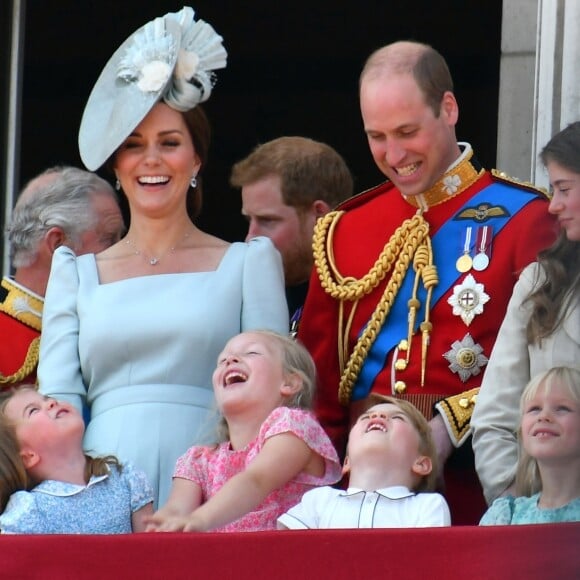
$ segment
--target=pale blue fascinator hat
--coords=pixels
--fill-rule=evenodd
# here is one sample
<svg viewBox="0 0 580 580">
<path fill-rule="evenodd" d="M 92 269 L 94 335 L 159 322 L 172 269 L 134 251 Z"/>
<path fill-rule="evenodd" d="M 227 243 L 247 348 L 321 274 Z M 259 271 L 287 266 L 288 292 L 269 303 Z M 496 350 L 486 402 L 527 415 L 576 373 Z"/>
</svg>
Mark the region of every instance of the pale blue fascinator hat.
<svg viewBox="0 0 580 580">
<path fill-rule="evenodd" d="M 209 98 L 215 83 L 214 70 L 226 67 L 227 53 L 222 44 L 223 40 L 208 23 L 201 20 L 194 21 L 194 9 L 185 6 L 181 11 L 157 18 L 137 30 L 117 49 L 102 71 L 90 95 L 84 111 L 79 132 L 79 149 L 81 158 L 88 170 L 93 171 L 101 167 L 145 117 L 155 104 L 161 100 L 174 109 L 183 112 L 188 111 Z"/>
</svg>

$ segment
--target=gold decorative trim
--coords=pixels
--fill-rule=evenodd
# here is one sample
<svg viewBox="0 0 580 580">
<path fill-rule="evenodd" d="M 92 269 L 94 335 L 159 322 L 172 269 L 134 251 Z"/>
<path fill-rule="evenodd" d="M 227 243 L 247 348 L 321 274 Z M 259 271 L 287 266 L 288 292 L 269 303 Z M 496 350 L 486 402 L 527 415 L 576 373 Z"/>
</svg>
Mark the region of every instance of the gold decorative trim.
<svg viewBox="0 0 580 580">
<path fill-rule="evenodd" d="M 0 302 L 0 311 L 5 313 L 26 325 L 39 332 L 41 331 L 42 314 L 44 302 L 43 298 L 27 289 L 23 286 L 4 276 L 0 284 L 7 292 L 4 302 Z"/>
<path fill-rule="evenodd" d="M 461 446 L 469 436 L 470 432 L 470 424 L 471 418 L 477 399 L 479 388 L 475 388 L 468 391 L 447 398 L 437 403 L 436 408 L 440 413 L 446 425 L 451 439 L 455 447 Z"/>
<path fill-rule="evenodd" d="M 25 378 L 31 375 L 36 370 L 39 359 L 39 350 L 40 338 L 37 337 L 30 343 L 25 360 L 23 364 L 18 371 L 11 375 L 3 376 L 0 372 L 0 385 L 8 385 L 17 384 L 23 382 Z"/>
<path fill-rule="evenodd" d="M 429 332 L 431 328 L 429 318 L 431 291 L 438 281 L 433 259 L 428 223 L 419 211 L 413 218 L 405 220 L 388 241 L 370 271 L 360 279 L 343 276 L 338 270 L 334 261 L 333 244 L 334 231 L 344 211 L 334 211 L 320 218 L 316 224 L 313 241 L 314 260 L 322 288 L 335 299 L 339 301 L 337 340 L 338 354 L 341 376 L 338 398 L 342 405 L 348 405 L 355 384 L 369 351 L 388 315 L 411 262 L 415 271 L 414 299 L 420 278 L 428 291 L 425 322 L 421 325 L 423 333 L 422 361 L 425 366 Z M 370 319 L 349 356 L 348 340 L 355 312 L 360 299 L 374 290 L 384 279 L 390 270 L 391 275 Z M 410 316 L 409 335 L 414 327 L 414 317 Z M 347 316 L 345 310 L 347 301 L 353 303 Z"/>
<path fill-rule="evenodd" d="M 412 206 L 427 211 L 427 209 L 445 202 L 455 197 L 460 194 L 476 182 L 479 177 L 484 173 L 483 169 L 477 170 L 475 166 L 470 161 L 473 156 L 473 150 L 468 145 L 463 153 L 464 157 L 457 164 L 453 166 L 428 190 L 422 194 L 409 196 L 403 195 L 404 199 Z"/>
<path fill-rule="evenodd" d="M 514 177 L 510 176 L 504 172 L 497 169 L 491 169 L 492 176 L 498 180 L 531 190 L 541 194 L 547 198 L 551 200 L 551 195 L 549 191 L 542 187 L 540 187 L 528 181 L 524 181 Z"/>
<path fill-rule="evenodd" d="M 420 195 L 403 197 L 410 205 L 419 208 L 415 216 L 404 221 L 389 239 L 369 272 L 359 279 L 343 275 L 338 271 L 334 259 L 333 239 L 336 227 L 345 210 L 332 211 L 317 221 L 313 241 L 314 261 L 322 289 L 339 302 L 337 338 L 338 357 L 341 375 L 338 399 L 344 406 L 349 403 L 354 386 L 370 349 L 387 317 L 411 262 L 415 271 L 414 289 L 409 304 L 408 342 L 409 346 L 401 363 L 406 365 L 410 359 L 410 345 L 415 326 L 415 318 L 420 306 L 417 296 L 417 289 L 420 280 L 426 289 L 425 320 L 419 325 L 422 335 L 421 348 L 422 352 L 421 387 L 425 382 L 426 360 L 432 324 L 429 319 L 432 290 L 438 283 L 438 275 L 434 265 L 428 223 L 422 215 L 428 208 L 442 203 L 460 194 L 477 181 L 485 173 L 471 162 L 473 151 L 469 143 L 459 143 L 464 150 L 458 159 L 432 188 Z M 353 319 L 360 299 L 374 290 L 386 277 L 390 273 L 385 289 L 370 319 L 350 354 L 348 341 Z M 405 388 L 402 383 L 398 385 L 401 392 Z M 352 305 L 347 313 L 349 301 Z"/>
</svg>

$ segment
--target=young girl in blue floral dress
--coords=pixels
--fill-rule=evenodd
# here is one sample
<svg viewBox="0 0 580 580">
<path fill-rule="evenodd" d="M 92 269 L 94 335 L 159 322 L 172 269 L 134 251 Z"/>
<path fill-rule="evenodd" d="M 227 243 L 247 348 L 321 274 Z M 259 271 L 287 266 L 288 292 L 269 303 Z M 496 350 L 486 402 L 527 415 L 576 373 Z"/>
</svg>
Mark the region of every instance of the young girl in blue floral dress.
<svg viewBox="0 0 580 580">
<path fill-rule="evenodd" d="M 336 483 L 341 478 L 341 467 L 334 447 L 310 410 L 315 384 L 315 367 L 311 357 L 304 347 L 287 337 L 268 331 L 252 331 L 242 333 L 229 340 L 219 357 L 213 376 L 213 387 L 218 408 L 223 416 L 224 437 L 221 444 L 205 447 L 193 446 L 178 460 L 169 501 L 152 517 L 148 531 L 246 531 L 275 530 L 277 518 L 289 508 L 299 502 L 303 494 L 314 487 Z"/>
<path fill-rule="evenodd" d="M 495 500 L 481 520 L 480 525 L 526 524 L 580 521 L 580 368 L 554 367 L 531 380 L 521 397 L 520 456 L 516 478 L 516 491 L 521 497 L 504 496 Z"/>
<path fill-rule="evenodd" d="M 38 534 L 61 534 L 127 533 L 145 530 L 144 518 L 152 513 L 153 492 L 143 472 L 135 470 L 128 464 L 121 466 L 114 457 L 93 458 L 85 454 L 82 445 L 84 430 L 83 418 L 74 406 L 42 395 L 32 386 L 23 386 L 17 390 L 0 394 L 0 512 L 0 528 L 3 533 Z"/>
</svg>

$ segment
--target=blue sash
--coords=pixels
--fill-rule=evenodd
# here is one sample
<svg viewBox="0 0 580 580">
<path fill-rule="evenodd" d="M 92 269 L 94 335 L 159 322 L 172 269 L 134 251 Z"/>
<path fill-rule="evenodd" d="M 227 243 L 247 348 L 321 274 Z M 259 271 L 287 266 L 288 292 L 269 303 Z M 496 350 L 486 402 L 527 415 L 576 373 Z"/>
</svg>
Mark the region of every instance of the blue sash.
<svg viewBox="0 0 580 580">
<path fill-rule="evenodd" d="M 478 220 L 472 211 L 472 217 L 456 218 L 468 208 L 474 208 L 483 203 L 493 206 L 502 206 L 505 215 L 493 216 L 494 236 L 498 234 L 512 217 L 531 201 L 538 198 L 536 193 L 501 183 L 493 183 L 468 200 L 464 206 L 458 210 L 453 218 L 444 223 L 432 238 L 432 246 L 439 278 L 439 282 L 432 292 L 431 304 L 434 306 L 438 301 L 460 277 L 455 267 L 455 260 L 450 258 L 449 246 L 450 240 L 461 240 L 467 226 L 480 226 L 484 220 Z M 352 391 L 351 400 L 363 399 L 368 395 L 378 375 L 385 365 L 388 354 L 402 339 L 407 337 L 408 327 L 408 300 L 412 294 L 415 273 L 411 264 L 386 320 L 371 347 Z M 424 306 L 426 295 L 426 289 L 420 285 L 418 292 L 418 298 Z M 418 315 L 415 332 L 423 318 Z"/>
</svg>

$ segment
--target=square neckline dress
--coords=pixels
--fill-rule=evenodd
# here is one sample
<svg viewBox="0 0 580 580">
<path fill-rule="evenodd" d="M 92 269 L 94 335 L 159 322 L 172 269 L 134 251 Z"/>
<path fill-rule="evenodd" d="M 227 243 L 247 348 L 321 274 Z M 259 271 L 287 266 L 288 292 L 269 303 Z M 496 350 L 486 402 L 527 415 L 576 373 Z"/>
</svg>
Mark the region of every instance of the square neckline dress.
<svg viewBox="0 0 580 580">
<path fill-rule="evenodd" d="M 167 500 L 176 459 L 192 445 L 207 442 L 214 431 L 217 416 L 211 379 L 218 354 L 229 339 L 242 331 L 265 328 L 284 334 L 288 332 L 288 315 L 280 256 L 268 238 L 260 237 L 246 242 L 235 242 L 229 246 L 215 271 L 151 275 L 100 284 L 94 254 L 76 257 L 69 248 L 60 248 L 55 252 L 45 303 L 39 372 L 40 389 L 43 394 L 71 401 L 80 408 L 88 407 L 90 416 L 84 440 L 85 451 L 97 455 L 114 454 L 122 461 L 129 461 L 146 472 L 153 487 L 157 506 Z"/>
</svg>

